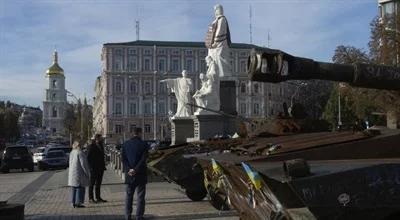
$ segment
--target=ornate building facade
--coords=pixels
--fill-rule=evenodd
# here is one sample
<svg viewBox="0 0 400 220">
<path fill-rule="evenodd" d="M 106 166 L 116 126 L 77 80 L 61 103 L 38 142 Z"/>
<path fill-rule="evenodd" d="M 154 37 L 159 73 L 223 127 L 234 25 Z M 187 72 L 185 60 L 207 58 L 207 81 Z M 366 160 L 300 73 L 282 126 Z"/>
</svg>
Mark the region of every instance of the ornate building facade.
<svg viewBox="0 0 400 220">
<path fill-rule="evenodd" d="M 170 93 L 164 83 L 159 83 L 161 79 L 180 77 L 183 69 L 188 70 L 188 75 L 194 83 L 195 90 L 199 89 L 200 85 L 199 74 L 206 72 L 206 66 L 205 59 L 207 52 L 203 42 L 179 42 L 157 41 L 135 41 L 120 43 L 107 43 L 103 45 L 102 54 L 102 74 L 96 79 L 95 88 L 95 97 L 93 109 L 93 121 L 94 131 L 106 137 L 108 143 L 118 143 L 130 137 L 134 127 L 143 127 L 144 139 L 162 140 L 170 138 L 168 115 L 175 112 L 177 104 L 174 94 Z M 291 85 L 285 83 L 275 84 L 252 82 L 248 80 L 246 71 L 247 67 L 247 59 L 251 49 L 258 46 L 247 44 L 237 44 L 233 43 L 231 51 L 231 64 L 233 68 L 233 78 L 236 82 L 236 94 L 232 94 L 236 99 L 236 108 L 239 115 L 249 118 L 264 118 L 283 112 L 282 105 L 285 101 L 289 105 L 292 92 Z"/>
<path fill-rule="evenodd" d="M 58 55 L 56 50 L 53 55 L 53 64 L 47 69 L 46 74 L 46 84 L 45 95 L 43 103 L 43 121 L 42 126 L 47 130 L 53 135 L 64 135 L 64 124 L 65 112 L 67 104 L 67 93 L 65 87 L 65 79 L 64 70 L 59 66 L 58 61 Z"/>
</svg>

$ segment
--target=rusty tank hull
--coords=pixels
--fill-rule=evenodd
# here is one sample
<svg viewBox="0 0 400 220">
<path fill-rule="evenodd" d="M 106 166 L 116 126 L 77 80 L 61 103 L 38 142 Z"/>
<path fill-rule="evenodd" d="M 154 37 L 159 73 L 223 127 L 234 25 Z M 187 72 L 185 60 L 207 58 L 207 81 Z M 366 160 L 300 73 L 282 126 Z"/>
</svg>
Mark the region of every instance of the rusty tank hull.
<svg viewBox="0 0 400 220">
<path fill-rule="evenodd" d="M 390 219 L 397 216 L 399 212 L 399 198 L 398 178 L 400 149 L 397 147 L 400 142 L 400 130 L 372 129 L 362 132 L 355 131 L 341 132 L 325 132 L 312 126 L 308 129 L 300 122 L 293 119 L 278 119 L 262 126 L 256 133 L 250 134 L 246 138 L 209 140 L 174 146 L 168 149 L 159 149 L 150 154 L 149 168 L 169 181 L 181 185 L 185 190 L 189 198 L 195 201 L 202 200 L 207 194 L 214 208 L 222 210 L 235 208 L 242 219 Z M 252 52 L 248 60 L 249 78 L 254 81 L 278 83 L 289 80 L 323 79 L 333 81 L 346 82 L 353 86 L 380 89 L 400 90 L 400 68 L 365 64 L 343 65 L 319 62 L 306 58 L 296 57 L 278 50 L 260 49 Z M 377 199 L 383 202 L 378 204 Z"/>
</svg>

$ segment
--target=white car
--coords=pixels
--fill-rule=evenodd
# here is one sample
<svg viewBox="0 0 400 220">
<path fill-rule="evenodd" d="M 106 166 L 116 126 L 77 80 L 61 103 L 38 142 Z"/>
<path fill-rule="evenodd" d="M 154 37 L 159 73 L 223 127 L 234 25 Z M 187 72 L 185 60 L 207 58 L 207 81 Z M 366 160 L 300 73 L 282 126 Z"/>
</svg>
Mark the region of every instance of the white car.
<svg viewBox="0 0 400 220">
<path fill-rule="evenodd" d="M 34 164 L 36 164 L 43 159 L 44 155 L 44 153 L 46 149 L 45 147 L 40 147 L 36 149 L 34 155 L 33 153 L 33 158 Z"/>
</svg>

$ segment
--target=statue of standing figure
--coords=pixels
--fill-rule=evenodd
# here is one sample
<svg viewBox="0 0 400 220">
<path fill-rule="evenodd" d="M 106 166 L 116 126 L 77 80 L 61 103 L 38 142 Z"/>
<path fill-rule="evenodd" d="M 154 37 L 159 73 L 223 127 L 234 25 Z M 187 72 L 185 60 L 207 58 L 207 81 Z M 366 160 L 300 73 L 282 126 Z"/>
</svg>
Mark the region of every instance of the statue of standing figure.
<svg viewBox="0 0 400 220">
<path fill-rule="evenodd" d="M 190 105 L 186 105 L 191 102 L 191 97 L 190 93 L 192 90 L 192 80 L 189 78 L 187 78 L 187 71 L 183 69 L 182 73 L 182 77 L 174 79 L 170 79 L 160 80 L 160 82 L 165 82 L 167 85 L 175 95 L 177 100 L 177 110 L 174 116 L 175 117 L 189 117 L 193 114 L 191 114 L 191 109 Z"/>
<path fill-rule="evenodd" d="M 220 106 L 219 77 L 218 70 L 216 64 L 210 55 L 206 57 L 206 62 L 208 66 L 207 73 L 206 75 L 200 73 L 200 78 L 202 86 L 192 97 L 195 98 L 197 106 L 199 107 L 194 114 L 196 115 L 207 114 L 216 114 L 212 112 L 208 111 L 202 108 L 212 109 L 211 110 L 220 111 Z"/>
<path fill-rule="evenodd" d="M 214 6 L 215 19 L 209 27 L 206 37 L 205 44 L 208 49 L 208 56 L 211 56 L 217 67 L 220 78 L 221 77 L 231 76 L 232 71 L 231 66 L 229 61 L 230 57 L 230 49 L 231 41 L 229 27 L 226 17 L 223 14 L 223 6 L 218 4 Z"/>
</svg>

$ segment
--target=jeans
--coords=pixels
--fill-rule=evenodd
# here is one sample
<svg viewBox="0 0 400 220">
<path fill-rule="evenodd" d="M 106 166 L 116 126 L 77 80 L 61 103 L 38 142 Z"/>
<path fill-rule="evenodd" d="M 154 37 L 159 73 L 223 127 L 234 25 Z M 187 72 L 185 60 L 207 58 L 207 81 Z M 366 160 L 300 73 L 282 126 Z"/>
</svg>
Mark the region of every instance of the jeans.
<svg viewBox="0 0 400 220">
<path fill-rule="evenodd" d="M 125 219 L 127 220 L 131 220 L 131 218 L 133 198 L 136 188 L 137 188 L 137 193 L 136 214 L 136 220 L 142 220 L 145 210 L 145 201 L 146 187 L 146 183 L 142 183 L 138 184 L 132 183 L 134 184 L 127 184 L 126 186 L 126 190 L 125 211 Z"/>
<path fill-rule="evenodd" d="M 90 178 L 89 195 L 89 199 L 93 200 L 94 198 L 93 193 L 93 189 L 95 189 L 95 195 L 97 200 L 101 199 L 100 190 L 101 192 L 101 187 L 104 171 L 99 171 L 101 172 L 92 172 Z"/>
<path fill-rule="evenodd" d="M 85 187 L 72 187 L 71 194 L 72 192 L 72 204 L 76 205 L 81 204 L 85 203 L 84 202 L 85 192 Z"/>
</svg>

